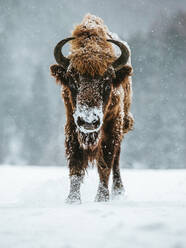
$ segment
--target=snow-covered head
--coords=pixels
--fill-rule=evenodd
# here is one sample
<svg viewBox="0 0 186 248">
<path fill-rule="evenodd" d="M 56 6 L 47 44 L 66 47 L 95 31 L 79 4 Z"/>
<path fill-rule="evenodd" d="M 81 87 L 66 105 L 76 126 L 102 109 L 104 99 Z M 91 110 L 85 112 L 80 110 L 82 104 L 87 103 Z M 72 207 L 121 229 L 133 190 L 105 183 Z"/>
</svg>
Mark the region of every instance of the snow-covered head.
<svg viewBox="0 0 186 248">
<path fill-rule="evenodd" d="M 112 87 L 109 81 L 110 78 L 102 77 L 96 77 L 92 78 L 88 76 L 80 76 L 79 79 L 80 83 L 78 89 L 77 95 L 75 99 L 76 100 L 75 105 L 74 118 L 79 134 L 79 138 L 80 144 L 83 144 L 84 149 L 88 148 L 93 150 L 98 144 L 99 139 L 101 135 L 100 132 L 103 124 L 104 114 L 108 105 L 110 100 Z"/>
<path fill-rule="evenodd" d="M 72 113 L 78 132 L 78 138 L 81 145 L 86 149 L 94 150 L 97 145 L 98 145 L 102 127 L 104 122 L 104 118 L 109 107 L 110 100 L 112 96 L 113 87 L 118 87 L 125 77 L 130 75 L 132 69 L 127 63 L 130 53 L 127 47 L 122 43 L 116 40 L 108 39 L 108 31 L 107 27 L 103 25 L 103 21 L 99 18 L 92 15 L 87 15 L 81 24 L 76 27 L 72 34 L 73 37 L 68 38 L 61 41 L 57 44 L 54 50 L 54 55 L 57 62 L 61 66 L 58 70 L 58 77 L 55 73 L 55 64 L 51 69 L 52 75 L 56 76 L 57 80 L 68 89 L 72 111 Z M 67 57 L 63 56 L 61 49 L 69 40 L 71 43 L 71 54 Z M 118 46 L 121 51 L 121 55 L 116 59 L 112 43 Z"/>
</svg>

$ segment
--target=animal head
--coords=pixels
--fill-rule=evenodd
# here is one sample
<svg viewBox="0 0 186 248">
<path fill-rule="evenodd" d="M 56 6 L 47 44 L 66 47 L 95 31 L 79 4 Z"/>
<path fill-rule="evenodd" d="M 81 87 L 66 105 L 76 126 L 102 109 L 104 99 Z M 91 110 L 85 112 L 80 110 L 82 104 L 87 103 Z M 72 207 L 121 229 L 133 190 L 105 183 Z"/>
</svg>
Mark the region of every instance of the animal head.
<svg viewBox="0 0 186 248">
<path fill-rule="evenodd" d="M 72 113 L 78 132 L 78 137 L 80 142 L 83 146 L 85 148 L 93 150 L 98 144 L 100 134 L 103 123 L 113 92 L 113 88 L 119 87 L 125 78 L 131 75 L 132 67 L 126 64 L 130 55 L 128 48 L 121 42 L 113 39 L 106 39 L 92 32 L 93 29 L 88 30 L 89 32 L 81 25 L 80 36 L 77 32 L 74 33 L 75 37 L 71 37 L 60 41 L 56 46 L 54 50 L 54 56 L 58 65 L 51 65 L 51 74 L 58 80 L 56 81 L 68 89 L 72 111 Z M 75 48 L 71 56 L 65 57 L 62 52 L 63 45 L 70 41 Z M 119 47 L 122 54 L 117 58 L 111 54 L 109 49 L 112 49 L 111 43 L 112 43 Z M 100 41 L 101 45 L 99 48 L 95 48 Z"/>
</svg>

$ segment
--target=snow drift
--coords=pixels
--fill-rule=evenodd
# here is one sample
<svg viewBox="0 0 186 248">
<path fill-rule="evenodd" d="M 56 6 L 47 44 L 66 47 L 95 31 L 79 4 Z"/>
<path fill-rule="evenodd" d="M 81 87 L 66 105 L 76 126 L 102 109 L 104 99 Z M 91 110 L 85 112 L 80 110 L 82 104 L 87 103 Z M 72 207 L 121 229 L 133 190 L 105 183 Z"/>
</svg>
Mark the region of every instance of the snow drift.
<svg viewBox="0 0 186 248">
<path fill-rule="evenodd" d="M 98 203 L 94 202 L 98 182 L 97 171 L 89 169 L 88 173 L 82 186 L 82 204 L 78 205 L 68 205 L 64 203 L 66 197 L 68 192 L 68 171 L 66 168 L 52 167 L 20 167 L 0 166 L 0 247 L 5 248 L 18 247 L 34 248 L 32 247 L 57 248 L 97 248 L 101 247 L 114 248 L 121 248 L 125 247 L 130 248 L 180 248 L 185 247 L 186 241 L 185 231 L 186 227 L 186 170 L 166 170 L 161 171 L 147 170 L 122 170 L 122 175 L 127 191 L 127 196 L 105 203 Z"/>
</svg>

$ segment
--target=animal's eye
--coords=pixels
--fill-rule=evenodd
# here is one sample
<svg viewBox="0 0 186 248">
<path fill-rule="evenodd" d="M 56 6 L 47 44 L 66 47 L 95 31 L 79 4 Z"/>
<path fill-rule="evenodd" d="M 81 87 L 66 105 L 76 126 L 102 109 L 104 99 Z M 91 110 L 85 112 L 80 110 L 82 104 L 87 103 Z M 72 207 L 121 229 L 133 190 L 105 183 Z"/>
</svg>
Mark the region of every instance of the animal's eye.
<svg viewBox="0 0 186 248">
<path fill-rule="evenodd" d="M 76 90 L 77 88 L 74 82 L 70 81 L 69 82 L 69 88 L 72 90 Z"/>
<path fill-rule="evenodd" d="M 110 84 L 108 84 L 104 87 L 106 88 L 104 89 L 106 93 L 109 93 L 111 89 Z"/>
</svg>

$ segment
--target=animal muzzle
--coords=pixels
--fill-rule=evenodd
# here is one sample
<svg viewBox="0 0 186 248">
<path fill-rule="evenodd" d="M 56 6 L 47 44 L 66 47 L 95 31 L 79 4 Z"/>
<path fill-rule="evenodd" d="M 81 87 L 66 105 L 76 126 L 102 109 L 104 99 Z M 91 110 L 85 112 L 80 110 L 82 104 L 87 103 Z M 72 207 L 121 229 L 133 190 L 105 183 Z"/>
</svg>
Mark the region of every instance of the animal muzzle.
<svg viewBox="0 0 186 248">
<path fill-rule="evenodd" d="M 78 116 L 77 120 L 77 124 L 80 129 L 86 130 L 87 133 L 87 131 L 91 131 L 91 132 L 98 129 L 100 126 L 100 120 L 99 116 L 95 116 L 93 120 L 90 121 L 90 122 L 86 120 L 82 117 Z"/>
<path fill-rule="evenodd" d="M 74 114 L 74 119 L 76 124 L 79 131 L 85 133 L 90 133 L 99 131 L 102 125 L 103 117 L 102 108 L 98 108 L 96 107 L 92 108 L 88 108 L 83 106 L 78 106 Z"/>
<path fill-rule="evenodd" d="M 74 114 L 74 118 L 78 131 L 78 138 L 80 143 L 84 149 L 87 149 L 94 150 L 97 146 L 99 142 L 101 128 L 103 120 L 103 116 L 102 107 L 98 108 L 96 107 L 92 108 L 88 108 L 83 106 L 78 106 Z"/>
</svg>

